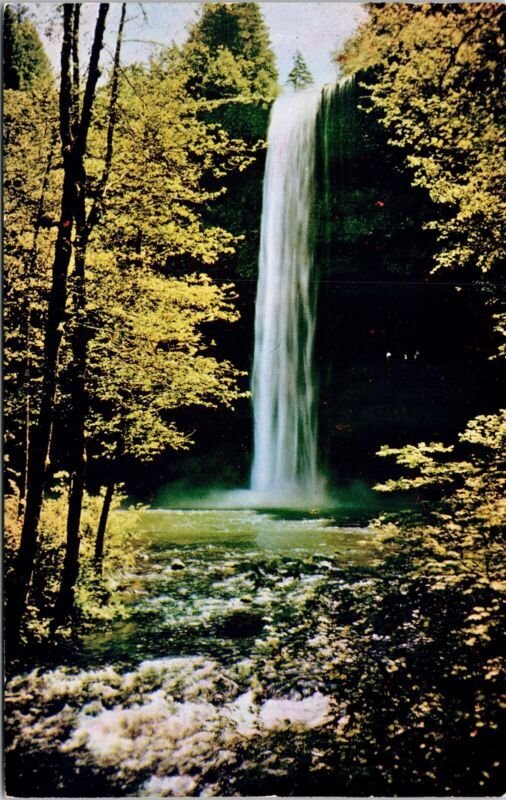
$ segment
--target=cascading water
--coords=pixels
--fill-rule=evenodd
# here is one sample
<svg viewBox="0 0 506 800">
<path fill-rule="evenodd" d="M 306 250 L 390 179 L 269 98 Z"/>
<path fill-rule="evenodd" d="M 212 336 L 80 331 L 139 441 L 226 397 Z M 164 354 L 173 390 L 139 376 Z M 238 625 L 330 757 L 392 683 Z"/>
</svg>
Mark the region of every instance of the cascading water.
<svg viewBox="0 0 506 800">
<path fill-rule="evenodd" d="M 273 106 L 268 136 L 268 151 L 265 169 L 255 330 L 255 344 L 252 389 L 254 410 L 254 457 L 250 488 L 266 501 L 290 503 L 313 502 L 322 491 L 317 462 L 317 437 L 316 388 L 313 366 L 313 356 L 316 314 L 316 285 L 313 260 L 313 214 L 315 179 L 316 122 L 321 99 L 321 90 L 294 93 L 280 97 Z"/>
</svg>

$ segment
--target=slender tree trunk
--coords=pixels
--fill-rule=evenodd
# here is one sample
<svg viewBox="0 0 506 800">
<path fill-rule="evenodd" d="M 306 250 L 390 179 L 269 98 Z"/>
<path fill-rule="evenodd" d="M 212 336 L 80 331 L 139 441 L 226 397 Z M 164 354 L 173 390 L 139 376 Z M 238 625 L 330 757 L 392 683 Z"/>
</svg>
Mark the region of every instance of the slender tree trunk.
<svg viewBox="0 0 506 800">
<path fill-rule="evenodd" d="M 58 236 L 56 245 L 44 346 L 44 357 L 40 407 L 37 421 L 30 433 L 30 443 L 28 451 L 27 481 L 25 510 L 20 545 L 16 561 L 15 589 L 10 598 L 10 605 L 8 617 L 8 643 L 13 645 L 18 635 L 36 555 L 38 531 L 43 495 L 46 462 L 49 446 L 59 349 L 61 341 L 66 299 L 67 274 L 72 248 L 71 239 L 74 199 L 74 186 L 72 173 L 66 157 L 67 163 Z"/>
<path fill-rule="evenodd" d="M 25 347 L 27 354 L 25 369 L 25 385 L 26 389 L 24 446 L 22 454 L 22 464 L 19 491 L 18 516 L 22 516 L 25 504 L 25 498 L 28 480 L 28 455 L 30 440 L 31 410 L 31 393 L 32 355 L 31 347 L 32 327 L 32 297 L 28 296 L 29 303 L 26 317 L 25 340 Z M 54 152 L 57 141 L 57 131 L 53 130 L 51 134 L 50 147 L 45 169 L 35 222 L 35 228 L 29 263 L 29 273 L 26 280 L 28 285 L 35 272 L 38 249 L 38 243 L 44 209 L 44 204 L 49 182 L 49 176 L 53 164 Z"/>
<path fill-rule="evenodd" d="M 76 20 L 80 13 L 79 4 L 63 4 L 64 29 L 61 56 L 60 111 L 60 129 L 64 174 L 60 218 L 54 257 L 45 336 L 41 398 L 38 419 L 31 433 L 28 457 L 26 504 L 20 545 L 16 561 L 14 590 L 10 596 L 8 610 L 7 645 L 12 651 L 18 643 L 21 623 L 36 555 L 39 523 L 43 497 L 46 459 L 48 455 L 53 407 L 57 376 L 58 355 L 62 337 L 67 297 L 67 278 L 72 249 L 72 231 L 83 161 L 96 86 L 99 74 L 98 62 L 103 40 L 108 4 L 101 4 L 99 9 L 78 135 L 75 140 L 76 123 L 72 113 L 75 106 L 75 90 L 71 68 Z"/>
<path fill-rule="evenodd" d="M 79 569 L 80 525 L 85 482 L 86 459 L 85 444 L 85 425 L 88 403 L 85 381 L 85 374 L 87 358 L 87 333 L 85 325 L 86 296 L 85 289 L 85 254 L 80 243 L 75 250 L 75 271 L 73 277 L 73 318 L 70 336 L 70 342 L 72 357 L 70 388 L 72 410 L 70 420 L 71 441 L 69 465 L 70 469 L 70 482 L 67 518 L 65 558 L 58 595 L 55 605 L 53 630 L 65 619 L 72 610 L 74 602 L 74 587 L 77 580 Z"/>
<path fill-rule="evenodd" d="M 85 278 L 86 256 L 89 238 L 101 215 L 102 201 L 112 162 L 114 131 L 117 119 L 118 84 L 121 47 L 127 5 L 123 3 L 120 19 L 112 77 L 106 150 L 101 183 L 90 213 L 86 219 L 86 171 L 82 163 L 76 207 L 75 268 L 73 278 L 73 317 L 70 339 L 72 356 L 71 379 L 71 419 L 72 445 L 70 455 L 70 485 L 66 537 L 66 548 L 64 564 L 59 591 L 54 610 L 53 631 L 72 612 L 74 601 L 74 589 L 79 573 L 80 525 L 85 483 L 86 461 L 86 443 L 85 430 L 88 407 L 86 380 L 88 334 L 86 322 L 86 282 Z M 76 75 L 77 50 L 77 46 L 73 55 Z"/>
<path fill-rule="evenodd" d="M 102 565 L 106 528 L 110 509 L 115 489 L 115 483 L 112 479 L 107 485 L 96 535 L 94 559 L 97 563 L 97 567 Z"/>
<path fill-rule="evenodd" d="M 28 351 L 28 356 L 26 360 L 25 373 L 26 397 L 25 405 L 24 434 L 21 473 L 19 486 L 18 509 L 18 518 L 21 518 L 24 512 L 26 488 L 28 479 L 28 451 L 30 439 L 31 401 L 30 387 L 31 381 L 31 361 L 30 354 Z M 28 332 L 30 332 L 30 322 L 28 322 Z M 30 319 L 30 310 L 28 313 L 28 319 Z"/>
</svg>

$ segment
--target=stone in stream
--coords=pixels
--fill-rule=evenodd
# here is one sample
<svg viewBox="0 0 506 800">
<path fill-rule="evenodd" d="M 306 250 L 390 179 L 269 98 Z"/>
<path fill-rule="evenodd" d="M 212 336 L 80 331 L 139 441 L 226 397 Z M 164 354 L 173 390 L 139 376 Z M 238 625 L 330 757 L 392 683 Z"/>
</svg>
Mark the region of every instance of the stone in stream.
<svg viewBox="0 0 506 800">
<path fill-rule="evenodd" d="M 215 633 L 218 637 L 229 638 L 240 638 L 254 636 L 260 633 L 264 625 L 264 620 L 261 616 L 250 611 L 234 611 L 230 613 L 217 623 L 215 627 Z"/>
</svg>

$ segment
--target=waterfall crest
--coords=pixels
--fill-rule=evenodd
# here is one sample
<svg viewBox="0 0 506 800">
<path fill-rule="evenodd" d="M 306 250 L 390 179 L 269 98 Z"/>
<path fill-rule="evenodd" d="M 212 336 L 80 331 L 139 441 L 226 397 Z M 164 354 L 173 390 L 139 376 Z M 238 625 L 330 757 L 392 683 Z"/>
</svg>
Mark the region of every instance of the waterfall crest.
<svg viewBox="0 0 506 800">
<path fill-rule="evenodd" d="M 264 181 L 259 268 L 255 325 L 255 344 L 252 388 L 254 411 L 254 456 L 250 489 L 269 500 L 287 502 L 315 501 L 322 490 L 317 461 L 317 391 L 313 365 L 317 289 L 313 261 L 313 214 L 315 182 L 316 121 L 321 99 L 321 89 L 285 95 L 277 99 L 272 110 L 268 136 L 268 149 Z"/>
</svg>

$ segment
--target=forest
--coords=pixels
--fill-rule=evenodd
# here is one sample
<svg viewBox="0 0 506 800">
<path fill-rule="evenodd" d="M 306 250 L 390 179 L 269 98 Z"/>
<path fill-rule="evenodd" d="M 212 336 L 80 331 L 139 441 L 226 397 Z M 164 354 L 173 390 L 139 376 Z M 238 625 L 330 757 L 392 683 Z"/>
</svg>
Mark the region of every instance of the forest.
<svg viewBox="0 0 506 800">
<path fill-rule="evenodd" d="M 92 3 L 93 27 L 81 3 L 48 4 L 58 70 L 47 53 L 48 34 L 35 5 L 6 5 L 3 10 L 4 698 L 5 791 L 11 796 L 498 796 L 504 794 L 505 472 L 506 412 L 501 408 L 506 330 L 503 272 L 506 210 L 504 153 L 506 8 L 500 3 L 367 3 L 353 34 L 329 53 L 338 79 L 322 87 L 313 77 L 301 47 L 282 82 L 262 2 L 201 4 L 181 43 L 167 30 L 145 61 L 126 61 L 125 45 L 142 34 L 141 19 L 151 5 Z"/>
</svg>

